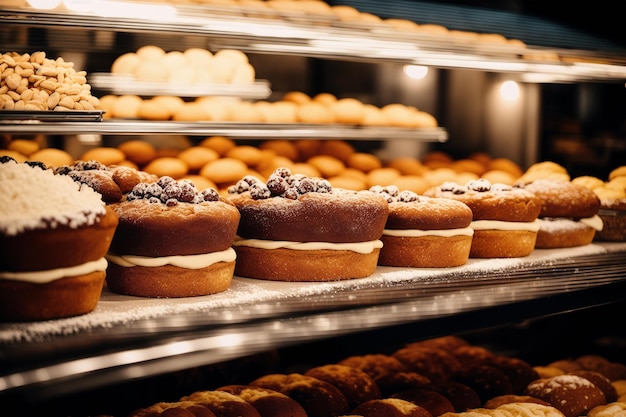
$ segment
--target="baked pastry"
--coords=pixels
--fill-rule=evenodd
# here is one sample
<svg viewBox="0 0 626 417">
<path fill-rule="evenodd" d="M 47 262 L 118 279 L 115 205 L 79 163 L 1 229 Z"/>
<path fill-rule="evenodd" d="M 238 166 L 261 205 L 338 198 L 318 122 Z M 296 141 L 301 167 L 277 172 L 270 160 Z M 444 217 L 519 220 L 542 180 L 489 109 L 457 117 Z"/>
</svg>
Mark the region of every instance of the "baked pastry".
<svg viewBox="0 0 626 417">
<path fill-rule="evenodd" d="M 383 399 L 371 400 L 361 404 L 352 410 L 350 414 L 366 417 L 433 417 L 433 415 L 426 409 L 420 406 L 399 398 L 385 398 Z"/>
<path fill-rule="evenodd" d="M 482 402 L 476 391 L 467 385 L 457 381 L 452 380 L 448 380 L 443 382 L 427 384 L 425 388 L 438 392 L 448 399 L 454 408 L 456 412 L 459 412 L 474 408 L 481 407 Z"/>
<path fill-rule="evenodd" d="M 21 163 L 6 157 L 0 159 L 0 193 L 3 197 L 0 207 L 0 309 L 0 321 L 24 321 L 45 320 L 80 315 L 90 312 L 96 308 L 103 287 L 107 265 L 105 257 L 118 223 L 117 215 L 102 201 L 101 195 L 88 186 L 79 184 L 66 176 L 58 175 L 41 164 L 31 162 Z"/>
<path fill-rule="evenodd" d="M 440 267 L 451 267 L 464 265 L 469 259 L 473 230 L 470 226 L 472 219 L 472 211 L 466 204 L 452 199 L 424 197 L 407 190 L 400 192 L 396 186 L 374 186 L 369 189 L 384 196 L 389 204 L 389 215 L 381 238 L 383 245 L 379 257 L 379 265 L 402 267 L 429 268 Z"/>
<path fill-rule="evenodd" d="M 433 197 L 439 197 L 455 199 L 468 205 L 473 212 L 473 220 L 471 226 L 474 231 L 469 258 L 498 258 L 523 257 L 531 254 L 535 246 L 539 224 L 536 220 L 541 210 L 541 200 L 530 192 L 523 189 L 502 184 L 492 184 L 484 179 L 479 179 L 463 185 L 452 182 L 446 182 L 437 187 L 428 190 L 423 194 Z"/>
<path fill-rule="evenodd" d="M 292 174 L 288 168 L 277 168 L 265 183 L 253 176 L 246 176 L 228 189 L 230 199 L 239 210 L 241 217 L 234 246 L 237 255 L 236 274 L 245 277 L 283 281 L 327 281 L 367 277 L 375 271 L 382 242 L 380 240 L 388 214 L 388 204 L 382 196 L 368 191 L 355 191 L 335 189 L 324 179 Z"/>
<path fill-rule="evenodd" d="M 617 401 L 618 396 L 615 387 L 611 384 L 611 380 L 599 372 L 588 370 L 575 370 L 568 373 L 571 375 L 575 375 L 580 376 L 589 380 L 600 389 L 603 393 L 607 402 L 608 403 Z"/>
<path fill-rule="evenodd" d="M 491 365 L 496 367 L 505 373 L 511 382 L 512 388 L 514 394 L 521 394 L 528 384 L 534 380 L 539 379 L 539 375 L 535 369 L 527 362 L 519 358 L 500 355 L 496 355 L 490 362 Z"/>
<path fill-rule="evenodd" d="M 217 416 L 222 417 L 261 417 L 258 411 L 250 404 L 238 396 L 225 391 L 210 390 L 208 391 L 197 391 L 181 398 L 180 402 L 192 402 L 207 408 Z"/>
<path fill-rule="evenodd" d="M 191 181 L 177 181 L 170 177 L 161 177 L 155 184 L 138 183 L 122 202 L 110 204 L 119 217 L 119 225 L 114 236 L 108 255 L 107 285 L 111 291 L 122 294 L 149 297 L 180 297 L 206 295 L 224 291 L 229 287 L 232 280 L 236 254 L 231 247 L 239 221 L 239 212 L 228 200 L 221 198 L 215 189 L 208 188 L 199 192 Z"/>
<path fill-rule="evenodd" d="M 567 417 L 576 417 L 587 414 L 591 409 L 597 406 L 606 404 L 606 400 L 601 390 L 586 378 L 574 375 L 560 375 L 549 378 L 543 378 L 532 382 L 527 387 L 524 394 L 544 400 L 548 402 L 554 407 L 558 409 Z"/>
<path fill-rule="evenodd" d="M 349 411 L 348 402 L 343 393 L 334 385 L 311 376 L 307 376 L 299 373 L 292 373 L 290 374 L 269 374 L 261 376 L 250 383 L 250 385 L 262 387 L 274 390 L 282 393 L 290 397 L 299 403 L 305 410 L 308 417 L 325 417 L 344 414 Z"/>
<path fill-rule="evenodd" d="M 537 196 L 542 202 L 540 217 L 540 228 L 537 235 L 536 248 L 561 248 L 581 246 L 591 243 L 597 231 L 602 229 L 602 221 L 597 214 L 600 208 L 600 201 L 594 192 L 583 186 L 575 184 L 570 181 L 560 180 L 538 179 L 522 187 Z"/>
<path fill-rule="evenodd" d="M 438 416 L 446 412 L 453 412 L 455 409 L 451 402 L 443 395 L 426 387 L 418 387 L 396 393 L 391 396 L 391 398 L 399 398 L 420 406 L 426 409 L 434 416 Z"/>
<path fill-rule="evenodd" d="M 410 371 L 416 372 L 425 376 L 435 383 L 443 382 L 449 378 L 451 374 L 457 370 L 461 365 L 454 355 L 447 351 L 441 349 L 423 346 L 425 347 L 402 347 L 391 354 L 396 358 Z"/>
<path fill-rule="evenodd" d="M 195 402 L 191 401 L 177 401 L 173 402 L 159 402 L 147 407 L 136 410 L 130 413 L 127 417 L 156 417 L 160 416 L 165 417 L 217 417 L 215 413 L 206 407 Z"/>
<path fill-rule="evenodd" d="M 266 388 L 248 385 L 227 385 L 216 389 L 219 391 L 224 391 L 238 396 L 253 406 L 259 413 L 263 417 L 307 417 L 306 412 L 298 402 L 284 394 L 277 391 Z"/>
<path fill-rule="evenodd" d="M 375 380 L 387 374 L 406 371 L 406 367 L 396 358 L 390 355 L 379 353 L 374 353 L 372 354 L 356 355 L 348 357 L 338 362 L 340 364 L 354 367 L 362 370 Z"/>
<path fill-rule="evenodd" d="M 450 379 L 470 386 L 478 395 L 483 403 L 492 398 L 500 395 L 513 394 L 513 388 L 510 380 L 504 372 L 494 366 L 486 365 L 476 365 L 468 367 L 464 367 L 451 374 Z"/>
<path fill-rule="evenodd" d="M 550 403 L 546 401 L 528 395 L 506 394 L 491 398 L 484 403 L 484 407 L 487 408 L 494 409 L 504 404 L 517 403 L 535 403 L 545 405 L 550 405 Z"/>
<path fill-rule="evenodd" d="M 619 401 L 621 402 L 610 402 L 605 405 L 601 405 L 597 406 L 590 410 L 587 414 L 588 417 L 622 417 L 626 416 L 626 402 Z"/>
<path fill-rule="evenodd" d="M 334 364 L 327 364 L 314 367 L 306 371 L 304 375 L 313 377 L 326 382 L 330 383 L 338 388 L 344 395 L 351 410 L 359 404 L 374 399 L 381 398 L 381 393 L 377 384 L 369 375 L 360 369 L 346 365 Z"/>
</svg>

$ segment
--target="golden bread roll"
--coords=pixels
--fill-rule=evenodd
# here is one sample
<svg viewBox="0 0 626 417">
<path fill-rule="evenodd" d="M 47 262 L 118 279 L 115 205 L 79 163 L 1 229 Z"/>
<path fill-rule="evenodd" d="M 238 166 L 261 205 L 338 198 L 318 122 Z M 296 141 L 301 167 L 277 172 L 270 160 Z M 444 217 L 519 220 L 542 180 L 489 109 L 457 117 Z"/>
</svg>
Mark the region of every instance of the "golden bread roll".
<svg viewBox="0 0 626 417">
<path fill-rule="evenodd" d="M 571 181 L 573 184 L 577 184 L 593 190 L 600 187 L 604 186 L 604 181 L 599 178 L 591 176 L 583 175 L 585 176 L 580 176 L 572 179 Z"/>
<path fill-rule="evenodd" d="M 348 167 L 357 169 L 366 173 L 374 169 L 382 168 L 382 161 L 378 157 L 374 155 L 369 153 L 359 152 L 355 152 L 350 155 L 347 160 L 346 164 Z"/>
<path fill-rule="evenodd" d="M 417 175 L 401 175 L 393 180 L 393 185 L 397 186 L 401 190 L 406 190 L 411 191 L 417 194 L 422 194 L 431 187 L 431 184 L 425 179 L 421 176 Z"/>
<path fill-rule="evenodd" d="M 27 156 L 19 152 L 7 149 L 0 149 L 0 156 L 5 156 L 10 157 L 17 161 L 18 162 L 24 162 L 28 160 L 29 160 Z"/>
<path fill-rule="evenodd" d="M 295 174 L 300 174 L 305 175 L 309 177 L 320 177 L 321 174 L 316 168 L 309 164 L 297 162 L 290 166 L 291 171 Z"/>
<path fill-rule="evenodd" d="M 27 139 L 14 139 L 9 142 L 7 149 L 14 151 L 26 156 L 29 156 L 36 152 L 40 149 L 40 145 L 36 141 Z"/>
<path fill-rule="evenodd" d="M 263 150 L 271 150 L 277 155 L 283 156 L 293 161 L 298 161 L 298 150 L 296 146 L 293 141 L 289 140 L 283 140 L 278 139 L 266 141 L 260 144 L 259 148 Z"/>
<path fill-rule="evenodd" d="M 346 163 L 348 159 L 355 151 L 354 147 L 348 142 L 343 140 L 332 140 L 328 140 L 322 141 L 317 151 L 319 154 L 332 156 Z"/>
<path fill-rule="evenodd" d="M 302 123 L 321 124 L 330 124 L 335 122 L 335 117 L 331 109 L 325 105 L 311 100 L 300 104 L 296 113 L 298 121 Z"/>
<path fill-rule="evenodd" d="M 364 114 L 361 123 L 364 126 L 388 126 L 391 124 L 389 119 L 385 113 L 379 108 L 373 105 L 369 104 L 364 104 L 363 108 Z"/>
<path fill-rule="evenodd" d="M 358 191 L 359 190 L 363 190 L 367 188 L 367 182 L 352 176 L 348 176 L 340 174 L 335 176 L 329 177 L 327 178 L 331 185 L 335 188 L 339 188 Z"/>
<path fill-rule="evenodd" d="M 167 176 L 177 179 L 187 174 L 189 169 L 186 163 L 182 160 L 176 157 L 169 157 L 161 156 L 163 157 L 158 157 L 149 162 L 144 168 L 145 172 L 158 176 L 158 177 Z"/>
<path fill-rule="evenodd" d="M 151 60 L 158 61 L 164 57 L 166 53 L 161 47 L 154 45 L 145 45 L 138 48 L 135 53 L 142 60 Z"/>
<path fill-rule="evenodd" d="M 307 103 L 312 100 L 310 96 L 309 97 L 306 93 L 299 91 L 292 91 L 285 93 L 282 98 L 282 100 L 291 102 L 295 103 L 299 105 Z"/>
<path fill-rule="evenodd" d="M 324 141 L 317 139 L 302 139 L 294 141 L 294 145 L 298 151 L 298 161 L 306 161 L 311 157 L 318 154 L 321 147 Z"/>
<path fill-rule="evenodd" d="M 406 175 L 422 175 L 430 169 L 425 166 L 417 159 L 412 157 L 400 157 L 390 160 L 386 166 L 397 169 L 401 174 Z"/>
<path fill-rule="evenodd" d="M 127 158 L 124 152 L 118 148 L 110 147 L 97 147 L 88 150 L 81 155 L 79 159 L 86 161 L 95 160 L 105 165 L 115 165 L 121 162 Z"/>
<path fill-rule="evenodd" d="M 244 177 L 248 171 L 248 166 L 242 161 L 238 159 L 228 157 L 225 157 L 209 162 L 200 169 L 200 175 L 205 177 L 217 184 L 229 183 L 237 181 Z"/>
<path fill-rule="evenodd" d="M 394 29 L 403 31 L 407 31 L 414 32 L 419 30 L 419 25 L 413 21 L 407 19 L 395 18 L 387 18 L 382 21 L 387 24 Z"/>
<path fill-rule="evenodd" d="M 111 73 L 117 75 L 134 75 L 135 71 L 141 60 L 141 58 L 134 52 L 129 52 L 121 55 L 115 59 L 111 67 Z"/>
<path fill-rule="evenodd" d="M 620 166 L 612 170 L 609 174 L 608 179 L 612 180 L 618 177 L 625 176 L 626 176 L 626 165 L 622 166 Z"/>
<path fill-rule="evenodd" d="M 221 136 L 212 136 L 204 139 L 199 143 L 199 146 L 203 146 L 212 149 L 217 152 L 219 156 L 225 156 L 228 151 L 237 146 L 236 142 L 232 139 Z"/>
<path fill-rule="evenodd" d="M 490 170 L 501 170 L 507 172 L 517 179 L 523 174 L 523 171 L 519 165 L 513 161 L 509 159 L 505 158 L 495 158 L 490 161 L 488 168 Z"/>
<path fill-rule="evenodd" d="M 481 177 L 488 180 L 493 184 L 498 183 L 509 185 L 514 185 L 516 182 L 518 177 L 512 175 L 510 172 L 496 169 L 492 169 L 483 173 Z"/>
<path fill-rule="evenodd" d="M 317 169 L 321 173 L 322 177 L 329 178 L 340 174 L 345 168 L 345 164 L 339 159 L 335 157 L 330 155 L 321 154 L 312 157 L 307 160 L 307 163 Z"/>
<path fill-rule="evenodd" d="M 124 154 L 127 159 L 139 166 L 143 166 L 157 157 L 157 149 L 150 142 L 139 139 L 132 139 L 119 144 L 118 147 Z"/>
<path fill-rule="evenodd" d="M 281 167 L 285 167 L 290 169 L 294 166 L 294 162 L 287 158 L 283 156 L 278 155 L 274 155 L 270 157 L 266 157 L 260 162 L 256 168 L 263 177 L 268 177 L 273 172 L 277 169 Z"/>
<path fill-rule="evenodd" d="M 401 175 L 399 171 L 394 168 L 386 167 L 374 169 L 367 173 L 367 180 L 368 188 L 376 185 L 385 186 L 390 185 L 394 185 L 396 181 Z"/>
<path fill-rule="evenodd" d="M 134 74 L 137 81 L 153 83 L 166 83 L 169 78 L 169 72 L 167 67 L 163 66 L 159 59 L 159 61 L 147 59 L 146 60 L 142 59 L 136 68 Z"/>
<path fill-rule="evenodd" d="M 330 104 L 329 106 L 334 115 L 335 122 L 340 123 L 354 125 L 361 124 L 365 115 L 365 111 L 362 104 L 359 100 L 352 98 L 341 98 Z"/>
<path fill-rule="evenodd" d="M 322 92 L 324 93 L 319 93 L 312 97 L 312 100 L 319 102 L 323 104 L 330 105 L 338 101 L 336 96 L 332 94 L 327 92 Z"/>
<path fill-rule="evenodd" d="M 137 116 L 141 119 L 148 120 L 152 120 L 163 121 L 168 120 L 172 117 L 173 113 L 168 107 L 164 106 L 156 100 L 152 99 L 143 100 L 138 107 L 137 112 Z"/>
<path fill-rule="evenodd" d="M 217 152 L 207 147 L 201 146 L 194 146 L 181 150 L 177 155 L 178 158 L 184 161 L 190 171 L 196 172 L 209 162 L 213 161 L 219 158 L 219 156 Z"/>
<path fill-rule="evenodd" d="M 231 149 L 227 152 L 225 156 L 229 158 L 237 159 L 242 161 L 249 167 L 256 167 L 261 161 L 263 157 L 264 153 L 257 147 L 249 145 L 240 145 Z"/>
<path fill-rule="evenodd" d="M 143 100 L 139 96 L 133 95 L 123 95 L 118 97 L 113 104 L 111 110 L 111 116 L 115 118 L 138 118 L 138 110 Z"/>
<path fill-rule="evenodd" d="M 42 162 L 48 167 L 58 167 L 71 164 L 74 162 L 74 158 L 66 151 L 54 148 L 44 148 L 30 155 L 29 160 Z"/>
</svg>

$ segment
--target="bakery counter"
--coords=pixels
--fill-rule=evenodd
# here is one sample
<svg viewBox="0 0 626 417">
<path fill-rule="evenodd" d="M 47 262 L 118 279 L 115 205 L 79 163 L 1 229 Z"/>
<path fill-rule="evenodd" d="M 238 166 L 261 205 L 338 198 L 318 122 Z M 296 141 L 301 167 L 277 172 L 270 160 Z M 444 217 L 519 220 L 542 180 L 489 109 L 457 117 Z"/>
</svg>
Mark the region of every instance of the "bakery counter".
<svg viewBox="0 0 626 417">
<path fill-rule="evenodd" d="M 25 396 L 33 400 L 53 397 L 140 378 L 222 362 L 278 348 L 344 336 L 354 337 L 383 330 L 390 335 L 397 327 L 398 333 L 415 339 L 512 323 L 543 316 L 621 302 L 626 286 L 626 243 L 594 243 L 583 247 L 554 250 L 535 250 L 529 257 L 505 259 L 471 259 L 465 266 L 445 269 L 416 269 L 381 267 L 370 277 L 336 282 L 275 282 L 235 277 L 228 291 L 207 296 L 173 299 L 152 299 L 118 295 L 104 289 L 97 309 L 86 315 L 53 321 L 26 323 L 5 323 L 0 325 L 0 397 Z"/>
<path fill-rule="evenodd" d="M 410 139 L 426 142 L 447 142 L 448 134 L 444 128 L 363 127 L 337 124 L 322 125 L 297 123 L 282 124 L 274 123 L 216 122 L 179 122 L 167 121 L 119 120 L 106 119 L 94 122 L 92 112 L 84 112 L 83 121 L 81 111 L 63 112 L 63 115 L 57 112 L 30 112 L 30 114 L 19 114 L 20 120 L 11 116 L 10 111 L 0 112 L 0 133 L 45 134 L 69 135 L 76 134 L 127 135 L 152 135 L 225 136 L 234 138 L 283 139 L 303 139 L 312 138 L 321 139 L 376 140 Z"/>
<path fill-rule="evenodd" d="M 626 78 L 623 56 L 595 51 L 572 50 L 497 42 L 475 42 L 445 34 L 399 30 L 381 24 L 344 22 L 324 16 L 298 15 L 261 16 L 240 10 L 236 13 L 220 13 L 215 9 L 193 6 L 153 4 L 143 3 L 144 10 L 138 7 L 116 10 L 91 11 L 87 10 L 71 11 L 67 10 L 5 9 L 0 14 L 2 25 L 37 27 L 53 30 L 78 29 L 134 33 L 152 33 L 206 37 L 211 49 L 235 48 L 246 52 L 304 56 L 327 59 L 372 62 L 395 62 L 424 65 L 442 68 L 469 69 L 519 75 L 522 81 L 537 82 L 622 81 Z M 106 44 L 92 47 L 111 47 Z M 11 41 L 5 40 L 6 45 L 11 45 Z"/>
</svg>

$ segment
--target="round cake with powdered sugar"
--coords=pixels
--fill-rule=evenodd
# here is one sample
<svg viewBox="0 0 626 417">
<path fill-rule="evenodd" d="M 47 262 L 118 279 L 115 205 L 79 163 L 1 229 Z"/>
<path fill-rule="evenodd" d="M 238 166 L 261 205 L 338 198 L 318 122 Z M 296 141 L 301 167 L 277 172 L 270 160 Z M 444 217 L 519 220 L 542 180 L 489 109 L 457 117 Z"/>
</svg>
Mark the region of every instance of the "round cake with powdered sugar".
<svg viewBox="0 0 626 417">
<path fill-rule="evenodd" d="M 465 204 L 453 199 L 425 197 L 408 190 L 401 191 L 395 186 L 374 186 L 369 189 L 384 196 L 389 203 L 389 213 L 387 222 L 381 239 L 383 243 L 379 258 L 379 265 L 402 267 L 415 267 L 424 268 L 461 266 L 468 262 L 473 233 L 470 225 L 472 221 L 472 210 Z"/>
<path fill-rule="evenodd" d="M 265 182 L 253 176 L 246 176 L 229 189 L 229 196 L 240 212 L 241 218 L 234 246 L 237 253 L 236 274 L 245 277 L 284 281 L 325 281 L 368 277 L 375 271 L 382 242 L 380 240 L 388 214 L 389 207 L 386 200 L 379 194 L 368 191 L 356 191 L 333 188 L 327 180 L 292 173 L 286 168 L 277 168 Z"/>
<path fill-rule="evenodd" d="M 540 228 L 537 235 L 536 248 L 561 248 L 581 246 L 591 243 L 597 231 L 602 230 L 603 226 L 602 221 L 598 215 L 601 204 L 597 195 L 591 190 L 584 186 L 565 180 L 538 179 L 522 187 L 537 196 L 542 202 L 540 217 Z"/>
<path fill-rule="evenodd" d="M 530 255 L 534 249 L 539 227 L 537 219 L 541 209 L 541 200 L 529 191 L 520 188 L 502 184 L 494 184 L 483 178 L 477 180 L 473 180 L 464 185 L 453 182 L 446 182 L 439 186 L 428 190 L 424 193 L 426 196 L 452 199 L 465 203 L 471 210 L 473 215 L 471 227 L 474 231 L 469 258 L 501 258 L 522 257 Z"/>
<path fill-rule="evenodd" d="M 525 394 L 546 401 L 563 413 L 565 417 L 573 417 L 584 416 L 593 408 L 607 403 L 606 399 L 602 391 L 593 383 L 587 379 L 576 375 L 566 374 L 553 377 L 539 379 L 530 383 L 525 390 Z"/>
<path fill-rule="evenodd" d="M 232 281 L 236 255 L 231 246 L 234 239 L 240 216 L 234 205 L 220 196 L 216 190 L 211 188 L 199 191 L 191 181 L 185 180 L 178 181 L 164 175 L 154 183 L 138 183 L 123 201 L 109 205 L 119 217 L 119 224 L 112 241 L 108 255 L 107 285 L 111 291 L 123 294 L 150 297 L 182 297 L 204 295 L 225 291 Z"/>
<path fill-rule="evenodd" d="M 77 183 L 69 177 L 56 174 L 41 163 L 18 163 L 10 158 L 3 158 L 0 162 L 0 251 L 0 314 L 1 320 L 20 321 L 44 320 L 85 314 L 96 308 L 104 283 L 107 262 L 105 257 L 118 222 L 117 216 L 102 200 L 101 195 L 86 185 Z"/>
</svg>

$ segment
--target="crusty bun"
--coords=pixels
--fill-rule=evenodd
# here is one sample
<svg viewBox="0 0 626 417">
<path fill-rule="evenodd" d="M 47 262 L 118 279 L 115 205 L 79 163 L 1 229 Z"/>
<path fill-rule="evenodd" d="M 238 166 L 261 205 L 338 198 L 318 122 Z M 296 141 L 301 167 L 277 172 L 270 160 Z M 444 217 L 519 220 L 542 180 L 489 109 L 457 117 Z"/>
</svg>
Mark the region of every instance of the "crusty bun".
<svg viewBox="0 0 626 417">
<path fill-rule="evenodd" d="M 456 358 L 451 353 L 444 350 L 431 347 L 423 347 L 419 346 L 413 347 L 409 346 L 405 346 L 393 352 L 392 355 L 400 361 L 408 370 L 419 373 L 427 377 L 434 383 L 439 383 L 448 380 L 451 375 L 459 368 L 460 364 Z"/>
<path fill-rule="evenodd" d="M 454 412 L 455 409 L 451 402 L 443 395 L 433 390 L 423 387 L 416 387 L 396 393 L 391 396 L 393 398 L 399 398 L 405 400 L 422 407 L 429 411 L 434 416 L 439 416 L 447 412 Z"/>
<path fill-rule="evenodd" d="M 397 398 L 385 398 L 383 399 L 371 400 L 361 404 L 352 410 L 351 413 L 355 415 L 359 415 L 365 417 L 433 417 L 431 413 L 426 409 L 409 401 Z"/>
<path fill-rule="evenodd" d="M 122 151 L 127 159 L 142 167 L 157 157 L 157 151 L 154 145 L 147 141 L 136 139 L 134 140 L 130 140 L 123 142 L 118 145 L 118 149 Z"/>
<path fill-rule="evenodd" d="M 216 190 L 209 188 L 199 192 L 191 181 L 177 181 L 170 177 L 161 177 L 155 184 L 140 183 L 128 195 L 124 201 L 110 205 L 121 219 L 110 248 L 107 282 L 109 289 L 114 292 L 131 295 L 153 297 L 178 297 L 204 295 L 224 291 L 229 287 L 234 269 L 235 254 L 231 247 L 239 220 L 239 211 L 229 202 L 221 198 Z"/>
<path fill-rule="evenodd" d="M 53 148 L 43 148 L 30 155 L 31 156 L 27 159 L 31 161 L 36 161 L 44 163 L 46 167 L 51 168 L 66 165 L 73 163 L 74 159 L 67 151 L 59 149 Z"/>
<path fill-rule="evenodd" d="M 447 380 L 440 383 L 434 383 L 426 384 L 424 387 L 437 392 L 441 394 L 449 400 L 456 412 L 460 412 L 481 406 L 482 402 L 477 392 L 469 386 L 460 382 L 452 380 Z"/>
<path fill-rule="evenodd" d="M 506 394 L 491 398 L 484 403 L 484 408 L 494 409 L 502 405 L 506 404 L 523 402 L 524 403 L 533 403 L 545 405 L 550 405 L 550 403 L 546 401 L 528 395 Z"/>
<path fill-rule="evenodd" d="M 529 191 L 503 184 L 492 184 L 483 178 L 461 185 L 451 182 L 447 182 L 438 187 L 432 188 L 426 191 L 425 195 L 429 196 L 455 199 L 468 205 L 472 211 L 473 215 L 472 227 L 474 231 L 470 256 L 476 258 L 488 258 L 521 257 L 530 255 L 535 246 L 539 225 L 536 221 L 541 209 L 541 200 Z"/>
<path fill-rule="evenodd" d="M 57 175 L 51 170 L 36 164 L 18 163 L 11 159 L 3 159 L 0 163 L 0 192 L 6 196 L 12 196 L 6 204 L 0 205 L 0 314 L 0 320 L 23 321 L 55 319 L 87 313 L 95 309 L 101 293 L 105 275 L 106 265 L 105 255 L 111 242 L 118 220 L 114 212 L 102 201 L 101 196 L 90 187 L 82 186 L 67 176 Z"/>
<path fill-rule="evenodd" d="M 234 244 L 237 255 L 236 274 L 246 277 L 288 281 L 323 281 L 366 277 L 375 271 L 381 244 L 380 239 L 388 213 L 388 204 L 382 196 L 368 191 L 359 192 L 332 188 L 329 182 L 323 179 L 291 174 L 290 170 L 283 167 L 274 171 L 265 183 L 255 177 L 247 176 L 229 188 L 229 196 L 241 213 L 237 239 Z"/>
<path fill-rule="evenodd" d="M 601 405 L 597 406 L 590 410 L 587 414 L 588 417 L 618 417 L 626 415 L 626 402 L 623 401 L 607 403 L 606 405 Z"/>
<path fill-rule="evenodd" d="M 215 413 L 206 407 L 193 401 L 176 401 L 174 402 L 159 402 L 144 408 L 138 409 L 130 413 L 127 417 L 157 417 L 161 416 L 168 417 L 217 417 Z"/>
<path fill-rule="evenodd" d="M 424 197 L 406 190 L 401 192 L 395 186 L 373 187 L 369 190 L 385 196 L 389 204 L 389 214 L 382 238 L 383 244 L 379 257 L 379 264 L 388 266 L 417 267 L 425 268 L 432 267 L 450 267 L 464 265 L 468 260 L 471 246 L 473 231 L 470 227 L 472 220 L 472 211 L 466 204 L 452 199 Z"/>
<path fill-rule="evenodd" d="M 253 406 L 259 413 L 263 417 L 307 417 L 306 411 L 299 403 L 290 397 L 280 392 L 270 389 L 257 386 L 247 385 L 227 385 L 216 389 L 219 391 L 224 391 L 238 396 Z"/>
<path fill-rule="evenodd" d="M 513 394 L 513 387 L 507 375 L 499 369 L 493 366 L 487 365 L 475 365 L 458 369 L 452 374 L 450 378 L 455 381 L 460 382 L 472 388 L 478 395 L 483 403 L 496 396 Z"/>
<path fill-rule="evenodd" d="M 310 376 L 329 383 L 337 387 L 345 395 L 349 408 L 354 408 L 359 404 L 374 399 L 381 398 L 381 393 L 377 384 L 369 375 L 360 369 L 346 365 L 336 364 L 328 364 L 314 367 L 306 371 L 304 375 Z"/>
<path fill-rule="evenodd" d="M 606 400 L 602 391 L 589 380 L 579 376 L 573 375 L 560 375 L 549 378 L 544 378 L 531 382 L 526 389 L 525 394 L 541 399 L 548 402 L 554 407 L 558 409 L 567 417 L 576 417 L 587 414 L 594 407 L 606 404 Z"/>
<path fill-rule="evenodd" d="M 405 366 L 397 359 L 391 355 L 381 354 L 366 354 L 362 355 L 358 355 L 350 356 L 338 362 L 340 364 L 355 367 L 362 370 L 375 380 L 384 375 L 391 373 L 401 372 L 406 370 Z"/>
<path fill-rule="evenodd" d="M 251 382 L 250 385 L 262 387 L 274 390 L 282 393 L 297 401 L 305 410 L 308 417 L 323 417 L 346 414 L 349 410 L 348 403 L 343 393 L 335 386 L 325 381 L 320 380 L 314 377 L 292 372 L 291 374 L 267 374 L 260 377 Z"/>
<path fill-rule="evenodd" d="M 411 371 L 405 371 L 391 372 L 391 371 L 380 376 L 375 380 L 380 390 L 382 398 L 390 397 L 397 393 L 415 388 L 422 387 L 431 383 L 429 378 L 419 373 Z"/>
<path fill-rule="evenodd" d="M 541 199 L 542 205 L 540 216 L 540 222 L 541 226 L 538 232 L 536 244 L 536 248 L 560 248 L 580 246 L 591 243 L 597 230 L 602 230 L 602 221 L 597 215 L 601 205 L 600 199 L 593 191 L 584 186 L 563 180 L 537 179 L 523 187 Z"/>
<path fill-rule="evenodd" d="M 225 391 L 211 390 L 213 391 L 197 391 L 181 398 L 180 402 L 192 402 L 205 407 L 212 411 L 216 416 L 227 417 L 261 417 L 260 413 L 250 404 L 240 397 Z"/>
</svg>

